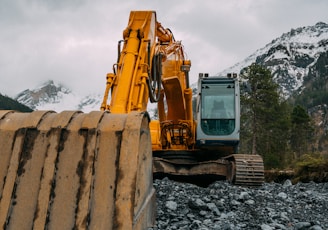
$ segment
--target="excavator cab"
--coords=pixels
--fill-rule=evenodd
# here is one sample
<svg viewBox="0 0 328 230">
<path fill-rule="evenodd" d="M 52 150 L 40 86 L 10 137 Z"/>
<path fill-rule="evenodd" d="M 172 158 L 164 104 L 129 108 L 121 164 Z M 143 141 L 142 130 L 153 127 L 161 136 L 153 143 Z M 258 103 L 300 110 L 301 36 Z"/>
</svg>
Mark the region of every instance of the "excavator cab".
<svg viewBox="0 0 328 230">
<path fill-rule="evenodd" d="M 239 142 L 240 120 L 240 106 L 239 83 L 236 78 L 226 78 L 210 77 L 209 79 L 207 74 L 200 74 L 198 85 L 198 93 L 196 113 L 197 119 L 197 123 L 196 146 L 201 149 L 219 149 L 224 146 L 229 146 L 230 148 L 229 154 L 237 152 Z"/>
</svg>

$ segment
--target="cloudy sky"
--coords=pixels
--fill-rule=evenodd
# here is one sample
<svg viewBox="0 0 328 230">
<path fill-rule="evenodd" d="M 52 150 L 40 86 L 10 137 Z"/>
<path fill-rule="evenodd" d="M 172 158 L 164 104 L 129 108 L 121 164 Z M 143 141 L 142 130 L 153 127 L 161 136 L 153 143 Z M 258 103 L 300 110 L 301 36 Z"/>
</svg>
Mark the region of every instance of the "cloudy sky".
<svg viewBox="0 0 328 230">
<path fill-rule="evenodd" d="M 105 87 L 105 77 L 107 73 L 112 71 L 112 66 L 117 57 L 117 41 L 122 38 L 122 32 L 127 24 L 130 10 L 155 10 L 157 14 L 157 19 L 163 26 L 171 29 L 177 41 L 181 39 L 188 57 L 192 61 L 191 82 L 195 82 L 199 72 L 207 72 L 213 75 L 229 67 L 245 58 L 274 39 L 293 28 L 312 25 L 320 21 L 328 23 L 328 0 L 192 0 L 167 0 L 163 1 L 155 0 L 0 0 L 0 93 L 13 97 L 22 90 L 35 87 L 50 79 L 60 82 L 70 88 L 78 94 L 86 94 L 92 92 L 102 93 Z"/>
</svg>

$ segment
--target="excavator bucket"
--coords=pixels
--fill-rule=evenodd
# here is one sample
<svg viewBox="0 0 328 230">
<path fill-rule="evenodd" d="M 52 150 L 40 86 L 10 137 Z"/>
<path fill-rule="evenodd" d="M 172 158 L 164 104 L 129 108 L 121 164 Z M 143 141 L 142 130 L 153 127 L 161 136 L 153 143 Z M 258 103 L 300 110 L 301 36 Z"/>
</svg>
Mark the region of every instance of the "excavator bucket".
<svg viewBox="0 0 328 230">
<path fill-rule="evenodd" d="M 152 184 L 152 155 L 148 115 L 144 113 L 133 112 L 122 115 L 96 111 L 86 114 L 75 111 L 66 111 L 59 113 L 48 111 L 37 111 L 30 113 L 21 113 L 10 111 L 0 111 L 0 227 L 5 229 L 145 229 L 153 224 L 155 217 L 155 191 Z"/>
</svg>

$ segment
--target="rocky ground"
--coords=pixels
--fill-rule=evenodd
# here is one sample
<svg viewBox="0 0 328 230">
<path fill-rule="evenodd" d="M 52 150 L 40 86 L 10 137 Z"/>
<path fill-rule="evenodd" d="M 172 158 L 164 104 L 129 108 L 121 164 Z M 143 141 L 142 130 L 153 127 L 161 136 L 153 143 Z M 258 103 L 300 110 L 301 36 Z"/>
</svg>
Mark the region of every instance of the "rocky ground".
<svg viewBox="0 0 328 230">
<path fill-rule="evenodd" d="M 298 183 L 294 185 L 287 179 L 283 184 L 275 183 L 266 183 L 262 186 L 258 188 L 247 188 L 238 186 L 234 186 L 224 181 L 218 181 L 205 188 L 186 183 L 181 183 L 164 178 L 163 180 L 154 180 L 154 186 L 157 191 L 157 215 L 156 224 L 152 229 L 154 230 L 165 229 L 195 229 L 199 230 L 218 229 L 260 229 L 264 230 L 279 229 L 308 229 L 315 230 L 328 229 L 328 183 Z"/>
</svg>

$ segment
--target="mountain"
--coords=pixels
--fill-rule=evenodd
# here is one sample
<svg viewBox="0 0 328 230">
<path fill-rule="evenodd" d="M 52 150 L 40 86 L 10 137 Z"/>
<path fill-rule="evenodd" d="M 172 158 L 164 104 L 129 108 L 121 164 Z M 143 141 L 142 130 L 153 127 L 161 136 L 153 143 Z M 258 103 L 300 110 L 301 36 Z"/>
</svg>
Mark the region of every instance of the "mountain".
<svg viewBox="0 0 328 230">
<path fill-rule="evenodd" d="M 243 74 L 243 69 L 253 63 L 256 63 L 267 67 L 271 72 L 275 81 L 279 84 L 282 96 L 286 99 L 293 105 L 300 105 L 306 108 L 314 123 L 315 130 L 313 134 L 315 141 L 312 145 L 313 150 L 328 153 L 328 65 L 328 24 L 320 22 L 313 26 L 301 27 L 294 29 L 273 40 L 263 48 L 259 49 L 244 60 L 225 70 L 218 74 L 220 77 L 233 72 Z"/>
<path fill-rule="evenodd" d="M 79 110 L 85 112 L 89 112 L 93 110 L 99 110 L 102 100 L 102 96 L 97 94 L 93 94 L 85 96 L 79 95 L 73 92 L 62 84 L 51 80 L 46 82 L 38 87 L 34 89 L 28 89 L 18 94 L 15 98 L 17 101 L 35 110 L 52 110 L 58 112 L 66 110 Z"/>
<path fill-rule="evenodd" d="M 242 73 L 243 69 L 254 62 L 265 66 L 272 71 L 274 79 L 280 86 L 282 95 L 286 98 L 291 98 L 298 103 L 302 100 L 305 107 L 309 107 L 308 103 L 313 102 L 313 97 L 304 97 L 300 99 L 296 97 L 303 95 L 316 85 L 328 87 L 328 82 L 326 78 L 328 74 L 328 23 L 319 22 L 312 26 L 300 27 L 283 34 L 279 37 L 273 40 L 264 47 L 259 49 L 244 60 L 225 70 L 218 74 L 220 77 L 232 72 Z M 26 90 L 18 94 L 16 100 L 34 109 L 38 110 L 49 109 L 57 111 L 68 110 L 80 110 L 87 112 L 94 110 L 99 110 L 102 99 L 102 95 L 97 94 L 84 96 L 76 94 L 66 87 L 60 84 L 49 81 L 33 90 Z M 318 103 L 312 103 L 312 106 L 320 105 L 323 97 L 319 97 Z M 328 94 L 327 97 L 326 104 L 328 104 Z M 195 83 L 192 87 L 196 87 Z"/>
<path fill-rule="evenodd" d="M 103 99 L 103 95 L 94 93 L 85 96 L 79 95 L 74 92 L 60 83 L 55 82 L 52 80 L 50 80 L 37 87 L 34 89 L 28 89 L 23 91 L 16 96 L 15 100 L 35 110 L 52 110 L 58 112 L 66 110 L 78 110 L 87 113 L 91 111 L 96 111 L 100 110 L 101 104 Z M 155 117 L 155 111 L 157 106 L 154 104 L 150 104 L 148 107 L 148 112 L 151 117 Z"/>
<path fill-rule="evenodd" d="M 313 26 L 301 27 L 294 29 L 273 40 L 263 48 L 259 49 L 244 60 L 225 70 L 217 74 L 220 76 L 224 76 L 228 73 L 234 72 L 239 73 L 246 67 L 253 63 L 261 64 L 271 70 L 275 81 L 280 85 L 281 91 L 285 98 L 289 98 L 296 91 L 301 92 L 306 86 L 305 84 L 310 76 L 312 78 L 312 73 L 318 62 L 326 56 L 328 52 L 328 24 L 321 22 L 319 22 Z M 327 69 L 327 66 L 323 68 Z"/>
</svg>

